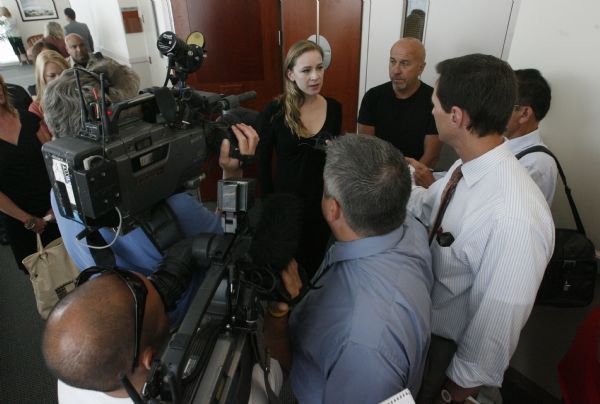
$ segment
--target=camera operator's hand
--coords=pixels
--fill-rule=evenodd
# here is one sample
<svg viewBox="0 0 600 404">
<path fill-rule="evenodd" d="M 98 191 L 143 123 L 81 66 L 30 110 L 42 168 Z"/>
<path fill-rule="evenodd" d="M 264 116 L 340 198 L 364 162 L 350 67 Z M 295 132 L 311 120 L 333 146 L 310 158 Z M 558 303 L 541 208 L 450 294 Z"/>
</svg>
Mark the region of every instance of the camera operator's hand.
<svg viewBox="0 0 600 404">
<path fill-rule="evenodd" d="M 252 127 L 242 123 L 231 126 L 232 131 L 236 137 L 239 145 L 240 153 L 243 156 L 254 156 L 259 141 L 259 137 L 257 133 Z M 241 167 L 240 160 L 230 157 L 230 141 L 226 139 L 222 142 L 220 150 L 219 163 L 223 171 L 223 178 L 241 177 L 243 173 Z"/>
</svg>

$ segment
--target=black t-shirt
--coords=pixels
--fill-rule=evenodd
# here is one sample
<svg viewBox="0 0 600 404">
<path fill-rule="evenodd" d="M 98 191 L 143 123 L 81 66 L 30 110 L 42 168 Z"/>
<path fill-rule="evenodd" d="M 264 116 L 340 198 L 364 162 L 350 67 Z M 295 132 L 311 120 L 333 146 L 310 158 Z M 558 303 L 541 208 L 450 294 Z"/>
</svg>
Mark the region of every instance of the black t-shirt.
<svg viewBox="0 0 600 404">
<path fill-rule="evenodd" d="M 41 144 L 36 134 L 39 128 L 39 118 L 30 112 L 26 111 L 20 114 L 20 118 L 22 127 L 19 135 L 18 144 L 14 145 L 0 139 L 0 190 L 18 206 L 27 212 L 34 215 L 43 216 L 50 207 L 50 183 L 41 151 Z"/>
<path fill-rule="evenodd" d="M 398 99 L 395 95 L 391 81 L 371 89 L 364 95 L 361 105 L 358 118 L 358 123 L 375 127 L 376 136 L 390 142 L 407 156 L 416 159 L 420 159 L 424 152 L 424 136 L 438 133 L 432 113 L 433 106 L 431 99 L 433 88 L 422 82 L 418 90 L 410 97 L 406 99 Z"/>
</svg>

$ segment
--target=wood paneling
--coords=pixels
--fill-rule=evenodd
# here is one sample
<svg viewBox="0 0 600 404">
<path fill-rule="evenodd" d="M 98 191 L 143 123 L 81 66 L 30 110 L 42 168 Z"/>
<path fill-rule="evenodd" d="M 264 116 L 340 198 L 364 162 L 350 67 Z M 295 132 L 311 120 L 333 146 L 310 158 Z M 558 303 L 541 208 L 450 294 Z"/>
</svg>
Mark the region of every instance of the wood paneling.
<svg viewBox="0 0 600 404">
<path fill-rule="evenodd" d="M 236 94 L 252 90 L 257 91 L 257 97 L 254 101 L 245 102 L 243 106 L 259 111 L 272 99 L 282 91 L 281 48 L 279 42 L 279 33 L 281 21 L 279 2 L 274 0 L 201 0 L 172 1 L 173 12 L 177 35 L 184 39 L 192 31 L 199 31 L 205 34 L 207 57 L 200 69 L 189 77 L 188 84 L 194 88 L 205 91 L 227 94 Z M 220 170 L 214 167 L 217 163 L 214 157 L 206 163 L 207 179 L 202 183 L 201 190 L 204 200 L 216 200 L 216 183 L 221 175 Z M 245 176 L 254 177 L 256 172 L 255 168 L 246 170 Z"/>
<path fill-rule="evenodd" d="M 332 48 L 332 59 L 331 64 L 326 73 L 326 77 L 322 92 L 339 100 L 343 107 L 343 122 L 342 127 L 344 131 L 355 132 L 358 106 L 358 94 L 360 69 L 362 0 L 320 0 L 320 34 L 328 40 Z"/>
</svg>

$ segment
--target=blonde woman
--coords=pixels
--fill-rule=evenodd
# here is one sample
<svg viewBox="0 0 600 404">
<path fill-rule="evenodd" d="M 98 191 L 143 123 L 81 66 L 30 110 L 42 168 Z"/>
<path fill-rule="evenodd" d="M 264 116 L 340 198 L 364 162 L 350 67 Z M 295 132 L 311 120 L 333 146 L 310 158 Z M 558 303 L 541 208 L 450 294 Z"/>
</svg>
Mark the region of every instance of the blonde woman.
<svg viewBox="0 0 600 404">
<path fill-rule="evenodd" d="M 2 76 L 0 77 L 0 220 L 3 220 L 15 259 L 20 269 L 28 273 L 20 260 L 36 251 L 36 233 L 41 233 L 42 240 L 45 244 L 59 237 L 59 232 L 53 217 L 50 202 L 50 183 L 41 151 L 41 143 L 39 139 L 39 119 L 27 110 L 19 114 L 12 105 L 8 96 L 7 87 Z"/>
<path fill-rule="evenodd" d="M 58 78 L 64 70 L 69 68 L 68 63 L 62 55 L 52 50 L 44 50 L 38 56 L 35 65 L 36 91 L 36 100 L 31 103 L 28 110 L 36 115 L 40 118 L 40 126 L 44 137 L 40 139 L 43 143 L 52 139 L 52 135 L 44 119 L 44 115 L 41 101 L 48 83 Z"/>
<path fill-rule="evenodd" d="M 318 45 L 310 41 L 303 40 L 292 45 L 287 54 L 284 66 L 284 92 L 275 100 L 268 104 L 258 120 L 258 131 L 260 135 L 259 152 L 259 178 L 263 197 L 273 192 L 282 192 L 295 194 L 303 200 L 304 211 L 299 250 L 296 259 L 310 276 L 317 270 L 323 258 L 330 234 L 330 230 L 322 216 L 320 204 L 323 190 L 323 171 L 325 162 L 324 139 L 341 134 L 341 106 L 338 101 L 320 94 L 324 78 L 323 51 Z M 276 171 L 271 165 L 273 150 L 276 157 Z"/>
<path fill-rule="evenodd" d="M 44 31 L 44 36 L 43 40 L 47 43 L 49 43 L 57 47 L 61 55 L 66 59 L 69 55 L 66 48 L 62 25 L 56 22 L 52 21 L 46 24 Z"/>
</svg>

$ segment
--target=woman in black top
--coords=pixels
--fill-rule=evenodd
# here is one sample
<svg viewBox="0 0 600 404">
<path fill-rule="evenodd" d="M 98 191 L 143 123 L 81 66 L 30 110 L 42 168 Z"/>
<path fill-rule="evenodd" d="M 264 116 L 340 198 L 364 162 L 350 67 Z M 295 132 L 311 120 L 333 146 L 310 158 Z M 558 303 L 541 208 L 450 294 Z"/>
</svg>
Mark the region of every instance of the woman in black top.
<svg viewBox="0 0 600 404">
<path fill-rule="evenodd" d="M 302 229 L 297 260 L 311 276 L 318 268 L 323 258 L 330 234 L 330 230 L 322 215 L 320 205 L 323 189 L 323 172 L 325 161 L 325 140 L 340 134 L 342 117 L 340 103 L 333 99 L 319 94 L 323 84 L 324 69 L 323 64 L 323 51 L 317 44 L 304 40 L 296 43 L 289 49 L 285 62 L 285 84 L 284 93 L 275 100 L 269 103 L 258 119 L 258 129 L 260 140 L 258 153 L 259 169 L 259 178 L 263 197 L 273 192 L 293 193 L 302 199 L 304 206 Z M 272 166 L 272 157 L 274 149 L 276 157 L 276 170 Z"/>
<path fill-rule="evenodd" d="M 39 119 L 33 114 L 29 112 L 18 113 L 9 101 L 7 89 L 4 79 L 0 75 L 0 209 L 14 256 L 20 269 L 28 273 L 20 261 L 37 250 L 35 233 L 40 233 L 44 244 L 58 238 L 60 234 L 55 223 L 49 223 L 53 218 L 50 202 L 50 184 L 41 151 L 41 144 L 38 136 L 39 126 Z"/>
</svg>

